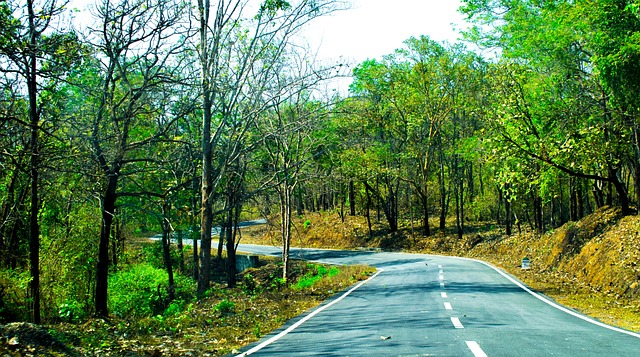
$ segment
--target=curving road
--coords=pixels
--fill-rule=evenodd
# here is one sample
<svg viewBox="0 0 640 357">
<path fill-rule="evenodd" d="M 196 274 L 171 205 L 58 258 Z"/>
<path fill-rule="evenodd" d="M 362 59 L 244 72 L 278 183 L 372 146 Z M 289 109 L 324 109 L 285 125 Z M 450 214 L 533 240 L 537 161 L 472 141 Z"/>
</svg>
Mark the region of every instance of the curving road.
<svg viewBox="0 0 640 357">
<path fill-rule="evenodd" d="M 292 249 L 292 257 L 338 264 L 369 264 L 379 269 L 378 273 L 369 280 L 326 302 L 319 307 L 289 322 L 280 329 L 242 350 L 240 356 L 522 356 L 640 356 L 640 335 L 607 326 L 561 306 L 531 291 L 514 278 L 480 261 L 448 257 L 414 254 L 302 249 Z M 239 251 L 269 255 L 280 255 L 280 248 L 249 245 L 241 245 Z"/>
</svg>

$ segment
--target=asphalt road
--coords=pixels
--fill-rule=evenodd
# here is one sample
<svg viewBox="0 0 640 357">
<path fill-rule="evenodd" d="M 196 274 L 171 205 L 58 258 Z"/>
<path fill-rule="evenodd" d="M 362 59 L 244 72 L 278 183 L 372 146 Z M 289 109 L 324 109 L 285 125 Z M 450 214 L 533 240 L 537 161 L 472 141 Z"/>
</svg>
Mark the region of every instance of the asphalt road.
<svg viewBox="0 0 640 357">
<path fill-rule="evenodd" d="M 292 249 L 292 255 L 297 258 L 340 264 L 368 264 L 379 268 L 378 274 L 367 281 L 327 301 L 319 307 L 287 323 L 280 329 L 242 350 L 240 356 L 523 356 L 640 356 L 640 335 L 601 324 L 533 292 L 514 278 L 482 262 L 471 260 L 439 256 L 375 252 L 353 252 L 305 249 Z M 240 245 L 239 251 L 279 256 L 280 248 L 249 245 Z"/>
<path fill-rule="evenodd" d="M 244 228 L 259 225 L 263 225 L 267 223 L 267 219 L 258 219 L 254 220 L 241 222 L 238 225 L 239 228 Z M 220 233 L 221 226 L 214 226 L 212 229 L 212 242 L 215 241 L 217 242 L 217 237 Z M 184 232 L 183 244 L 191 246 L 193 245 L 193 240 L 185 237 L 189 236 L 187 232 Z M 162 233 L 158 233 L 148 238 L 154 241 L 158 241 L 162 239 Z M 172 243 L 177 243 L 176 234 L 175 231 L 172 235 L 173 238 L 171 239 Z"/>
</svg>

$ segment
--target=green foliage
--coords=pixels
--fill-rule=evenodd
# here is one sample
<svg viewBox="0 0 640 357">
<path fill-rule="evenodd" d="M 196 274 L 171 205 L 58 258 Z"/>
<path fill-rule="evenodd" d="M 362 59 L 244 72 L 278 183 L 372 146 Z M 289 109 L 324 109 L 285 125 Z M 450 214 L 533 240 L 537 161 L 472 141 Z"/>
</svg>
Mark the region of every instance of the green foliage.
<svg viewBox="0 0 640 357">
<path fill-rule="evenodd" d="M 259 17 L 264 14 L 269 15 L 267 16 L 271 17 L 275 16 L 278 11 L 283 11 L 287 10 L 291 8 L 291 6 L 289 2 L 285 0 L 264 0 L 260 7 L 260 11 L 257 17 Z"/>
<path fill-rule="evenodd" d="M 59 318 L 64 321 L 71 322 L 69 323 L 74 323 L 79 321 L 86 316 L 85 308 L 87 308 L 80 303 L 74 300 L 70 300 L 60 305 L 59 310 Z"/>
<path fill-rule="evenodd" d="M 160 269 L 165 269 L 164 260 L 162 240 L 158 240 L 148 244 L 143 245 L 143 252 L 144 262 L 145 262 L 154 267 Z M 175 269 L 180 266 L 180 262 L 181 256 L 176 244 L 173 241 L 170 246 L 170 256 L 172 265 Z M 183 239 L 187 239 L 185 236 Z"/>
<path fill-rule="evenodd" d="M 258 294 L 260 290 L 258 284 L 253 276 L 249 273 L 248 273 L 243 276 L 242 280 L 242 284 L 241 284 L 244 292 L 248 295 L 253 295 Z"/>
<path fill-rule="evenodd" d="M 310 264 L 306 267 L 310 270 L 297 280 L 299 281 L 295 284 L 294 283 L 293 289 L 301 290 L 306 289 L 313 287 L 316 283 L 326 277 L 334 277 L 340 273 L 340 268 L 333 266 L 328 269 L 321 265 L 314 264 Z"/>
<path fill-rule="evenodd" d="M 168 281 L 166 271 L 154 267 L 146 263 L 133 265 L 122 271 L 112 274 L 109 278 L 110 293 L 109 298 L 109 305 L 113 314 L 123 317 L 142 317 L 155 315 L 163 313 L 167 307 L 171 307 L 171 312 L 175 312 L 179 308 L 169 305 L 166 292 Z M 191 301 L 195 295 L 195 282 L 190 278 L 179 275 L 175 275 L 175 291 L 177 304 L 184 304 L 180 301 Z"/>
<path fill-rule="evenodd" d="M 232 313 L 235 311 L 235 303 L 229 300 L 225 299 L 224 299 L 214 306 L 214 310 L 221 313 L 225 314 Z"/>
<path fill-rule="evenodd" d="M 0 269 L 0 323 L 5 323 L 17 321 L 24 321 L 29 319 L 29 301 L 26 294 L 30 278 L 28 271 L 21 271 L 9 269 Z"/>
</svg>

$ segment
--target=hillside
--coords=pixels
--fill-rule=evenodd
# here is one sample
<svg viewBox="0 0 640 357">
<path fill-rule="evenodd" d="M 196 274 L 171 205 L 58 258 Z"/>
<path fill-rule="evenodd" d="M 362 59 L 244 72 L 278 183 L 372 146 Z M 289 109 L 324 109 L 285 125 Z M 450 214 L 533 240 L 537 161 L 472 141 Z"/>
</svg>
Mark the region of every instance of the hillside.
<svg viewBox="0 0 640 357">
<path fill-rule="evenodd" d="M 308 214 L 297 219 L 294 240 L 295 246 L 353 249 L 380 249 L 472 257 L 488 261 L 508 271 L 535 289 L 560 302 L 608 323 L 640 332 L 640 268 L 639 264 L 640 252 L 636 247 L 640 246 L 640 216 L 622 217 L 620 210 L 615 208 L 603 208 L 577 222 L 570 222 L 541 236 L 527 231 L 507 237 L 500 229 L 490 226 L 471 227 L 472 233 L 466 234 L 461 241 L 454 234 L 438 233 L 429 238 L 417 237 L 419 229 L 406 224 L 397 235 L 391 236 L 385 233 L 382 225 L 373 225 L 373 238 L 369 238 L 367 225 L 363 217 L 346 217 L 342 224 L 337 214 L 321 213 Z M 243 242 L 250 242 L 278 245 L 276 228 L 258 227 L 244 233 Z M 520 269 L 522 257 L 528 257 L 531 261 L 531 268 L 527 270 Z"/>
</svg>

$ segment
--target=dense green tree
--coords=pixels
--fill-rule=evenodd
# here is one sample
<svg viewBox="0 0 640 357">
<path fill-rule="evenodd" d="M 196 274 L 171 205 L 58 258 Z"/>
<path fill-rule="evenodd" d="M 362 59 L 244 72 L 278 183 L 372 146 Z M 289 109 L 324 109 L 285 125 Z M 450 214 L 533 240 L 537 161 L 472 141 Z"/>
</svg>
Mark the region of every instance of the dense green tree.
<svg viewBox="0 0 640 357">
<path fill-rule="evenodd" d="M 576 179 L 589 179 L 597 189 L 602 181 L 614 186 L 618 203 L 627 214 L 631 211 L 629 193 L 622 177 L 632 154 L 632 125 L 626 120 L 630 117 L 613 104 L 625 102 L 620 93 L 615 93 L 609 84 L 615 76 L 627 78 L 622 71 L 613 74 L 604 63 L 613 63 L 602 58 L 606 51 L 614 57 L 617 50 L 623 51 L 629 42 L 606 32 L 603 28 L 635 32 L 630 2 L 558 1 L 554 2 L 518 1 L 466 1 L 463 9 L 478 25 L 470 32 L 471 38 L 484 45 L 495 46 L 501 50 L 502 63 L 496 65 L 494 76 L 497 91 L 494 120 L 497 136 L 517 155 L 533 158 L 541 164 L 555 168 L 557 175 L 566 174 Z M 535 203 L 535 216 L 541 215 L 540 203 Z M 597 41 L 610 44 L 604 51 Z M 552 177 L 548 175 L 537 176 L 545 179 Z"/>
<path fill-rule="evenodd" d="M 0 36 L 0 71 L 8 78 L 16 78 L 14 83 L 27 87 L 24 92 L 17 91 L 11 94 L 12 89 L 7 94 L 11 97 L 26 94 L 26 98 L 28 119 L 11 116 L 4 119 L 28 127 L 29 133 L 28 149 L 29 163 L 24 163 L 28 169 L 30 183 L 29 228 L 29 256 L 31 277 L 30 286 L 30 293 L 32 301 L 32 318 L 35 323 L 40 323 L 40 239 L 41 229 L 38 217 L 42 203 L 39 184 L 42 172 L 43 143 L 41 137 L 48 133 L 43 121 L 48 119 L 44 113 L 47 109 L 48 102 L 41 100 L 42 93 L 56 84 L 54 78 L 62 75 L 68 66 L 76 60 L 79 47 L 75 34 L 62 26 L 61 15 L 65 10 L 66 1 L 49 0 L 40 2 L 29 0 L 26 4 L 11 2 L 1 2 L 0 7 L 0 24 L 3 30 Z M 11 196 L 15 197 L 15 184 L 11 183 L 9 191 Z M 11 241 L 16 242 L 18 237 L 13 236 Z M 46 84 L 41 82 L 49 80 Z M 19 163 L 20 159 L 13 162 Z"/>
<path fill-rule="evenodd" d="M 85 88 L 88 101 L 85 105 L 93 107 L 93 114 L 88 120 L 81 123 L 82 133 L 88 133 L 89 151 L 96 170 L 100 173 L 97 177 L 102 219 L 96 272 L 95 313 L 101 316 L 108 316 L 107 295 L 108 290 L 109 246 L 117 200 L 120 195 L 122 178 L 136 171 L 136 167 L 154 159 L 141 154 L 147 146 L 163 140 L 182 113 L 169 111 L 172 102 L 180 97 L 174 81 L 180 76 L 178 54 L 183 50 L 179 40 L 184 31 L 180 24 L 185 10 L 184 3 L 146 0 L 116 2 L 104 1 L 96 8 L 98 20 L 97 25 L 90 29 L 89 38 L 96 54 L 90 65 L 91 71 L 90 86 Z"/>
</svg>

